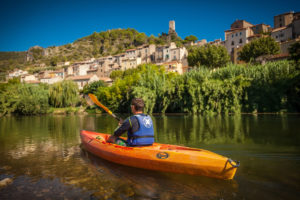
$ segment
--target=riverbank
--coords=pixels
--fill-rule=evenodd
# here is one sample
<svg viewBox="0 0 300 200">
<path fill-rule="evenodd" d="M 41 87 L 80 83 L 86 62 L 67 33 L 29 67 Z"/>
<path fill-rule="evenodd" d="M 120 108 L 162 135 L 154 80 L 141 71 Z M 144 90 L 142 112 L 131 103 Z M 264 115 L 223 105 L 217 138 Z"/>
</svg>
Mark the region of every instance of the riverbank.
<svg viewBox="0 0 300 200">
<path fill-rule="evenodd" d="M 24 84 L 13 80 L 6 84 L 0 84 L 0 113 L 14 113 L 22 115 L 31 115 L 52 113 L 59 114 L 78 113 L 77 107 L 86 107 L 87 103 L 85 98 L 88 93 L 94 93 L 104 106 L 107 106 L 113 113 L 129 113 L 130 104 L 133 97 L 142 97 L 145 103 L 145 113 L 189 113 L 205 115 L 240 113 L 289 113 L 300 112 L 300 72 L 298 64 L 288 61 L 279 61 L 260 65 L 229 65 L 226 67 L 212 70 L 204 68 L 195 69 L 182 75 L 177 74 L 164 71 L 164 67 L 155 65 L 141 65 L 137 68 L 123 71 L 114 78 L 114 83 L 110 86 L 104 85 L 100 82 L 94 82 L 85 86 L 81 92 L 77 85 L 71 81 L 62 81 L 51 85 L 45 84 L 34 85 L 30 84 Z"/>
</svg>

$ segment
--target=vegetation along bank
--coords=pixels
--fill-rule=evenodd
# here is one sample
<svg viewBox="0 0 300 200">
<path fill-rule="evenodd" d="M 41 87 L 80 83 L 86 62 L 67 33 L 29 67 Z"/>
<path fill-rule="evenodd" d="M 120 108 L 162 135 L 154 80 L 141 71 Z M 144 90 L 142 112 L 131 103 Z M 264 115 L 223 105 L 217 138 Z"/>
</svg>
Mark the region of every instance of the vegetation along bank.
<svg viewBox="0 0 300 200">
<path fill-rule="evenodd" d="M 141 65 L 137 68 L 124 71 L 114 71 L 111 75 L 115 82 L 110 86 L 105 85 L 102 81 L 97 81 L 85 86 L 83 90 L 79 91 L 76 84 L 70 81 L 63 81 L 52 85 L 42 84 L 37 85 L 20 83 L 16 78 L 0 85 L 0 111 L 1 115 L 12 113 L 27 115 L 51 113 L 58 108 L 66 108 L 66 112 L 74 112 L 78 111 L 78 107 L 88 108 L 83 95 L 90 93 L 94 93 L 102 103 L 110 108 L 113 112 L 128 113 L 131 100 L 134 96 L 141 96 L 145 101 L 145 108 L 147 113 L 176 113 L 180 112 L 187 113 L 209 114 L 214 113 L 240 113 L 245 112 L 249 113 L 266 112 L 300 112 L 300 74 L 299 63 L 286 60 L 285 61 L 269 62 L 264 65 L 254 64 L 240 65 L 228 64 L 222 68 L 214 68 L 198 67 L 182 75 L 171 72 L 166 72 L 164 67 L 151 64 L 147 64 Z"/>
</svg>

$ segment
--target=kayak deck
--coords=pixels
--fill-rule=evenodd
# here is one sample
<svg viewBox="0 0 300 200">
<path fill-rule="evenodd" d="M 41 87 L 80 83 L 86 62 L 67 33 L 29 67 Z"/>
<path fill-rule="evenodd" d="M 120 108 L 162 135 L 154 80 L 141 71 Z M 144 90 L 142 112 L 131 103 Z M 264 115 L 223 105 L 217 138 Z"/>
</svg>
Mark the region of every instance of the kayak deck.
<svg viewBox="0 0 300 200">
<path fill-rule="evenodd" d="M 152 170 L 187 174 L 205 176 L 223 179 L 233 179 L 239 164 L 228 158 L 206 150 L 186 147 L 175 145 L 163 144 L 155 143 L 151 146 L 135 147 L 127 147 L 107 142 L 107 140 L 110 135 L 82 130 L 80 134 L 82 143 L 86 150 L 102 158 L 119 164 Z"/>
</svg>

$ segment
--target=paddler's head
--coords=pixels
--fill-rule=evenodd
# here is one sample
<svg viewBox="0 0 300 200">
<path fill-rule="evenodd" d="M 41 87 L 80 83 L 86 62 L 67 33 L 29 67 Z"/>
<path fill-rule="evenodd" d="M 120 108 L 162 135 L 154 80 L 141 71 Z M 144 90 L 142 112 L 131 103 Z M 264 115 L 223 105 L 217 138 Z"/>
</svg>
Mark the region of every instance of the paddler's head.
<svg viewBox="0 0 300 200">
<path fill-rule="evenodd" d="M 132 98 L 131 105 L 131 110 L 133 114 L 139 114 L 143 113 L 144 107 L 144 102 L 142 98 L 134 98 L 133 100 Z"/>
</svg>

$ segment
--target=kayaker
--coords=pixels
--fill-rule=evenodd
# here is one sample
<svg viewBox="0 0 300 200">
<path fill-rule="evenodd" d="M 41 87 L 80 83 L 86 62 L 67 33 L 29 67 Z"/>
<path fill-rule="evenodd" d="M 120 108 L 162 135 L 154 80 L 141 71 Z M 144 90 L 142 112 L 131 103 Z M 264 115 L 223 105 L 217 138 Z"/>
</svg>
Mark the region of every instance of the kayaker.
<svg viewBox="0 0 300 200">
<path fill-rule="evenodd" d="M 112 136 L 107 140 L 109 142 L 118 144 L 124 146 L 145 146 L 152 145 L 154 142 L 154 133 L 153 124 L 152 120 L 150 116 L 143 113 L 144 109 L 144 103 L 143 99 L 139 98 L 133 98 L 131 104 L 131 110 L 134 115 L 129 117 L 123 122 L 119 122 L 119 125 Z M 122 134 L 126 132 L 127 130 L 127 141 L 123 140 L 124 139 L 119 138 Z"/>
</svg>

